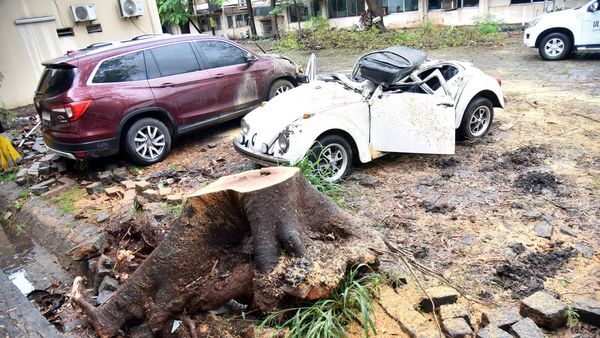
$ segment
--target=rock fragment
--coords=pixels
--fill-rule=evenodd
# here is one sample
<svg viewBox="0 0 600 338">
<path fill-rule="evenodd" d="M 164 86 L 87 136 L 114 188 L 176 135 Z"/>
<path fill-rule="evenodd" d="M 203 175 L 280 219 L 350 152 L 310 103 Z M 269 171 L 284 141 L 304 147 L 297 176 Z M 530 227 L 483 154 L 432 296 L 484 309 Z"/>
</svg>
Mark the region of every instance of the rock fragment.
<svg viewBox="0 0 600 338">
<path fill-rule="evenodd" d="M 86 186 L 86 192 L 89 194 L 100 193 L 103 191 L 103 187 L 101 182 L 95 182 Z"/>
<path fill-rule="evenodd" d="M 432 301 L 436 308 L 442 305 L 455 303 L 457 301 L 459 294 L 455 289 L 449 287 L 443 286 L 439 286 L 437 287 L 433 287 L 426 290 L 428 296 L 424 295 L 421 299 L 419 303 L 420 309 L 426 312 L 430 312 L 434 310 L 431 301 Z"/>
<path fill-rule="evenodd" d="M 461 304 L 449 304 L 440 306 L 438 312 L 441 320 L 443 321 L 448 319 L 457 318 L 463 318 L 467 323 L 467 324 L 471 325 L 470 314 L 468 309 L 465 305 Z"/>
<path fill-rule="evenodd" d="M 468 323 L 462 318 L 450 318 L 452 319 L 447 319 L 442 322 L 442 327 L 444 331 L 449 337 L 454 338 L 461 338 L 472 337 L 473 332 Z"/>
<path fill-rule="evenodd" d="M 521 301 L 520 313 L 522 316 L 529 317 L 538 325 L 553 330 L 561 327 L 566 324 L 566 315 L 567 305 L 563 302 L 555 298 L 546 292 L 539 291 Z"/>
<path fill-rule="evenodd" d="M 511 326 L 510 331 L 515 337 L 520 338 L 544 338 L 545 336 L 541 329 L 529 318 L 525 318 Z"/>
<path fill-rule="evenodd" d="M 477 332 L 477 338 L 514 338 L 509 333 L 497 327 L 490 325 Z"/>
<path fill-rule="evenodd" d="M 544 220 L 537 222 L 534 226 L 534 231 L 537 236 L 543 238 L 550 239 L 553 233 L 553 225 L 548 222 Z"/>
<path fill-rule="evenodd" d="M 579 314 L 579 320 L 597 327 L 600 327 L 600 302 L 591 298 L 587 297 L 579 297 L 574 300 L 572 304 L 573 309 Z"/>
<path fill-rule="evenodd" d="M 482 324 L 495 326 L 508 331 L 513 324 L 521 320 L 522 318 L 518 307 L 503 307 L 497 308 L 489 312 L 484 312 L 482 315 Z"/>
</svg>

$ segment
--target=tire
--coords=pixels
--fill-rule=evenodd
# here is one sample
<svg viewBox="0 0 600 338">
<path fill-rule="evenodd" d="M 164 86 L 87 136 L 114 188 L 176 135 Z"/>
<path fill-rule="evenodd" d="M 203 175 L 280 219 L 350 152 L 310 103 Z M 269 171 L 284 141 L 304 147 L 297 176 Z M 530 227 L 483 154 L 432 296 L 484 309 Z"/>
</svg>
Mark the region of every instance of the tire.
<svg viewBox="0 0 600 338">
<path fill-rule="evenodd" d="M 492 103 L 487 97 L 477 96 L 471 100 L 464 113 L 462 119 L 461 124 L 457 130 L 457 139 L 461 140 L 481 138 L 489 132 L 493 121 L 493 107 Z"/>
<path fill-rule="evenodd" d="M 294 88 L 294 86 L 290 81 L 283 79 L 278 79 L 272 84 L 269 90 L 267 100 L 271 100 L 274 97 L 284 92 Z"/>
<path fill-rule="evenodd" d="M 170 150 L 171 144 L 171 136 L 167 127 L 159 120 L 151 118 L 143 118 L 132 124 L 127 131 L 125 142 L 125 150 L 133 162 L 139 165 L 146 166 L 162 161 L 166 156 Z"/>
<path fill-rule="evenodd" d="M 327 135 L 317 140 L 311 151 L 309 159 L 316 164 L 318 173 L 324 176 L 326 180 L 334 183 L 338 182 L 352 171 L 353 157 L 353 153 L 352 148 L 348 141 L 343 137 L 338 135 Z"/>
<path fill-rule="evenodd" d="M 539 52 L 541 57 L 545 60 L 552 61 L 564 59 L 571 53 L 572 47 L 572 42 L 570 38 L 566 35 L 559 32 L 547 34 L 540 42 L 539 47 Z"/>
</svg>

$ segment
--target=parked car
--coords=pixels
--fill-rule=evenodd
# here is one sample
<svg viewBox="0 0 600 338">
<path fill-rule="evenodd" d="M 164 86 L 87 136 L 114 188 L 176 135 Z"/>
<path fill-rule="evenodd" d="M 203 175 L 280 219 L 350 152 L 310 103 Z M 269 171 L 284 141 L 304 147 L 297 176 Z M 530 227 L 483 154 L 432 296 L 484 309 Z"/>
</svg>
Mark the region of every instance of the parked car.
<svg viewBox="0 0 600 338">
<path fill-rule="evenodd" d="M 539 16 L 530 21 L 524 33 L 524 42 L 527 46 L 538 48 L 542 58 L 546 60 L 560 60 L 569 56 L 573 50 L 590 51 L 600 51 L 600 0 L 592 0 L 586 4 L 577 8 L 548 13 Z"/>
<path fill-rule="evenodd" d="M 258 55 L 229 40 L 213 36 L 195 35 L 165 36 L 142 36 L 125 42 L 94 44 L 43 63 L 45 68 L 35 94 L 34 102 L 41 119 L 45 143 L 55 153 L 73 159 L 107 156 L 124 150 L 134 162 L 141 165 L 149 165 L 164 159 L 170 149 L 173 138 L 185 133 L 242 116 L 263 102 L 298 85 L 298 69 L 290 59 L 269 55 Z"/>
<path fill-rule="evenodd" d="M 488 132 L 493 120 L 494 108 L 504 108 L 504 99 L 501 87 L 501 80 L 492 78 L 470 64 L 464 62 L 427 60 L 425 53 L 407 48 L 397 47 L 365 55 L 358 60 L 351 75 L 336 74 L 319 78 L 283 94 L 245 116 L 241 122 L 241 135 L 234 140 L 234 146 L 241 153 L 256 162 L 265 165 L 294 164 L 307 157 L 316 163 L 319 171 L 331 181 L 337 181 L 350 172 L 355 161 L 365 163 L 391 152 L 443 154 L 453 154 L 455 149 L 455 136 L 462 138 L 481 138 Z M 310 63 L 308 69 L 316 69 Z"/>
</svg>

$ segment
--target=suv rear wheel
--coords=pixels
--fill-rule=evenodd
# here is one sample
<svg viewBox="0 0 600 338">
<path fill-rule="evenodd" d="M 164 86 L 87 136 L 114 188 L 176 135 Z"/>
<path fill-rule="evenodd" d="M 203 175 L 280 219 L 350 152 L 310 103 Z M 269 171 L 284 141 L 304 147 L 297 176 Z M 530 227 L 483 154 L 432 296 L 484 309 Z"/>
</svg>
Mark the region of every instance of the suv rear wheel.
<svg viewBox="0 0 600 338">
<path fill-rule="evenodd" d="M 276 96 L 294 88 L 294 86 L 290 81 L 283 79 L 277 79 L 271 86 L 269 90 L 268 96 L 268 100 L 269 100 Z"/>
<path fill-rule="evenodd" d="M 171 136 L 167 127 L 161 121 L 151 118 L 143 118 L 131 125 L 127 132 L 125 142 L 125 149 L 131 160 L 137 164 L 146 166 L 162 161 L 166 156 L 170 149 L 171 145 Z"/>
<path fill-rule="evenodd" d="M 540 54 L 543 59 L 551 61 L 564 59 L 570 54 L 572 47 L 572 42 L 570 38 L 566 35 L 560 32 L 556 32 L 547 35 L 540 41 L 539 50 Z"/>
</svg>

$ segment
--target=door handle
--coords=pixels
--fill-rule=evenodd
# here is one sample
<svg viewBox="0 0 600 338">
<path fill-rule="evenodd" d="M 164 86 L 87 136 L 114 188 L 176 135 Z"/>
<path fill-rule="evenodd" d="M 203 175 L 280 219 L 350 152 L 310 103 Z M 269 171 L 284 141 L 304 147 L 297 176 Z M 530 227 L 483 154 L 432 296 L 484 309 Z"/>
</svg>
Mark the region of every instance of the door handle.
<svg viewBox="0 0 600 338">
<path fill-rule="evenodd" d="M 216 79 L 224 77 L 226 75 L 223 73 L 219 73 L 215 75 L 214 78 L 216 78 Z"/>
<path fill-rule="evenodd" d="M 454 104 L 450 103 L 438 103 L 437 106 L 448 107 L 454 107 Z"/>
<path fill-rule="evenodd" d="M 169 82 L 167 83 L 163 83 L 157 87 L 159 87 L 160 88 L 173 87 L 176 85 L 173 83 L 169 83 Z"/>
</svg>

